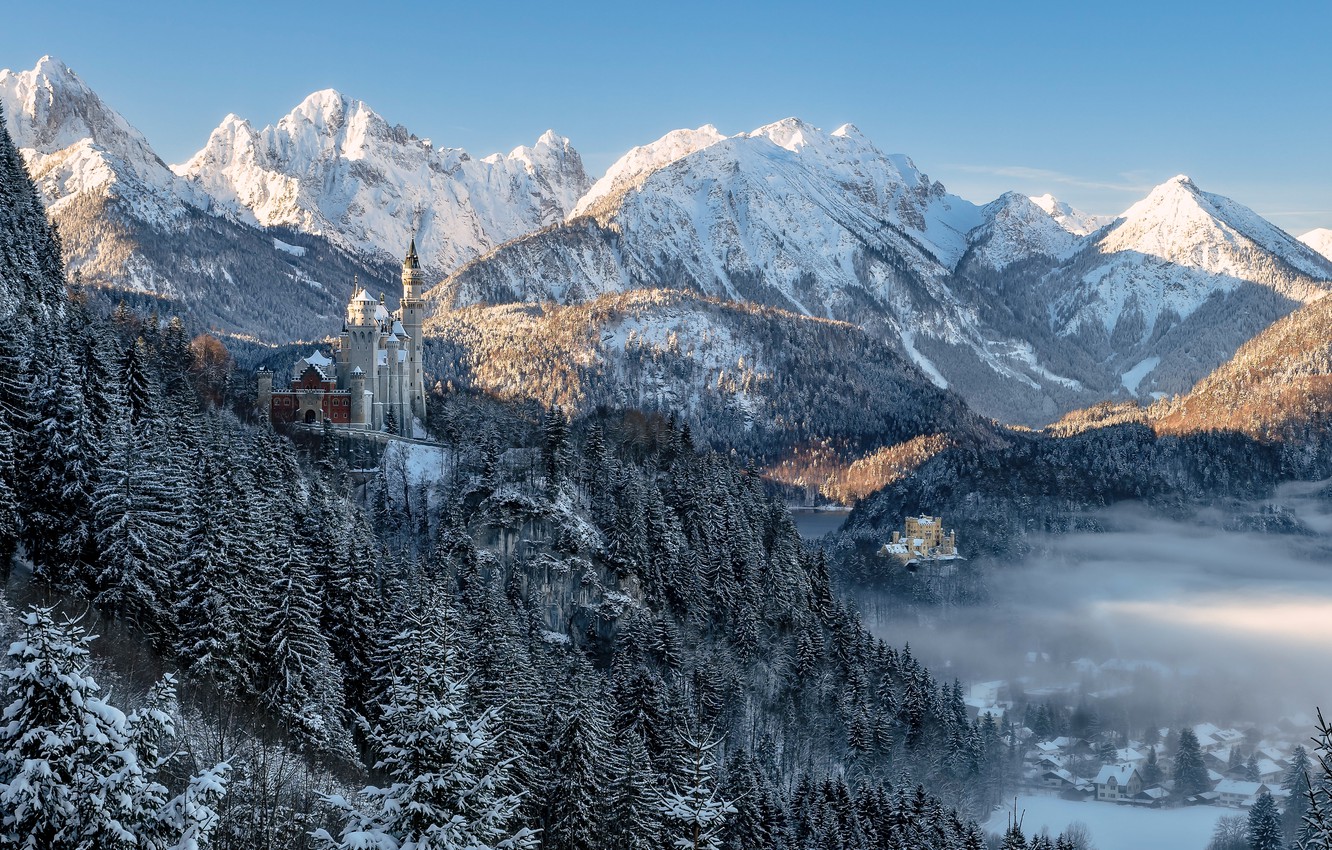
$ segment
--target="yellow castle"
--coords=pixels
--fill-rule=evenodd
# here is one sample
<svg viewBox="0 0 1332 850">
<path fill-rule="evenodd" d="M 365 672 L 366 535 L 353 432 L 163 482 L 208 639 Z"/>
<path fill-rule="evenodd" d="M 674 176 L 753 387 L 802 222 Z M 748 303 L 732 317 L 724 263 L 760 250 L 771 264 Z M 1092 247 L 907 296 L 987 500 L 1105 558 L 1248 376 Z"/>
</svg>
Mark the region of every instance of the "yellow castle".
<svg viewBox="0 0 1332 850">
<path fill-rule="evenodd" d="M 884 544 L 879 553 L 881 556 L 892 557 L 905 563 L 922 560 L 949 560 L 958 558 L 955 531 L 944 532 L 942 517 L 922 515 L 906 517 L 904 532 L 894 531 L 890 542 Z"/>
</svg>

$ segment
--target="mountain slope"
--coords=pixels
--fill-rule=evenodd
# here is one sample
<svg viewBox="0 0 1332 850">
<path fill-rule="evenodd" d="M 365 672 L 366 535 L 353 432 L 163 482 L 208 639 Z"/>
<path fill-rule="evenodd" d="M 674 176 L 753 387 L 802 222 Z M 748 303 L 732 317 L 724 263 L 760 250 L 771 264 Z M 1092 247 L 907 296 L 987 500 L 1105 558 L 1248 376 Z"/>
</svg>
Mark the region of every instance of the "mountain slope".
<svg viewBox="0 0 1332 850">
<path fill-rule="evenodd" d="M 724 139 L 709 128 L 673 134 L 628 156 L 610 172 L 625 175 L 618 191 L 602 183 L 567 223 L 512 242 L 459 270 L 429 294 L 438 305 L 554 301 L 567 304 L 638 288 L 688 289 L 718 298 L 774 306 L 794 313 L 855 322 L 912 360 L 941 387 L 954 386 L 987 414 L 1010 415 L 1019 410 L 1058 413 L 1048 395 L 1075 390 L 1077 383 L 1046 368 L 1021 337 L 996 335 L 980 321 L 977 309 L 952 290 L 952 270 L 969 248 L 968 234 L 985 221 L 982 210 L 931 181 L 906 157 L 884 155 L 849 124 L 828 134 L 793 118 Z"/>
<path fill-rule="evenodd" d="M 1001 333 L 1031 340 L 1043 362 L 1081 382 L 1087 391 L 1070 400 L 1084 406 L 1098 399 L 1141 398 L 1184 392 L 1268 325 L 1300 306 L 1322 298 L 1332 284 L 1332 263 L 1235 201 L 1203 191 L 1181 175 L 1159 186 L 1110 224 L 1074 241 L 1071 252 L 1059 259 L 1048 241 L 1019 247 L 1008 261 L 1010 238 L 995 251 L 985 230 L 959 271 L 975 288 L 956 283 L 954 290 L 967 293 L 984 321 Z M 1038 231 L 1027 225 L 1018 232 L 1028 238 Z M 986 261 L 987 253 L 997 253 L 1004 262 Z M 1068 242 L 1055 245 L 1068 252 Z"/>
<path fill-rule="evenodd" d="M 260 230 L 219 214 L 207 196 L 174 174 L 156 154 L 145 138 L 60 61 L 45 56 L 32 71 L 0 71 L 0 102 L 7 124 L 50 213 L 59 226 L 67 266 L 77 279 L 114 299 L 128 296 L 131 301 L 165 299 L 200 327 L 272 340 L 313 337 L 335 330 L 354 275 L 391 282 L 394 268 L 349 255 L 319 237 L 291 233 L 284 229 Z"/>
<path fill-rule="evenodd" d="M 508 399 L 534 399 L 578 414 L 602 408 L 630 408 L 676 416 L 689 423 L 698 443 L 736 449 L 763 459 L 783 458 L 793 447 L 834 440 L 847 459 L 923 436 L 983 437 L 990 430 L 955 394 L 938 389 L 905 359 L 855 326 L 666 289 L 613 293 L 576 305 L 476 305 L 437 313 L 427 324 L 427 362 L 439 379 Z"/>
<path fill-rule="evenodd" d="M 561 220 L 590 185 L 579 156 L 566 139 L 548 131 L 532 147 L 522 146 L 508 154 L 476 159 L 459 149 L 437 147 L 386 121 L 365 104 L 330 89 L 313 93 L 275 125 L 258 130 L 236 115 L 228 115 L 199 152 L 175 171 L 228 212 L 247 222 L 324 235 L 342 248 L 387 260 L 395 259 L 414 235 L 424 265 L 439 276 L 501 243 Z"/>
<path fill-rule="evenodd" d="M 1319 228 L 1300 235 L 1299 240 L 1324 257 L 1332 261 L 1332 229 L 1326 228 Z"/>
</svg>

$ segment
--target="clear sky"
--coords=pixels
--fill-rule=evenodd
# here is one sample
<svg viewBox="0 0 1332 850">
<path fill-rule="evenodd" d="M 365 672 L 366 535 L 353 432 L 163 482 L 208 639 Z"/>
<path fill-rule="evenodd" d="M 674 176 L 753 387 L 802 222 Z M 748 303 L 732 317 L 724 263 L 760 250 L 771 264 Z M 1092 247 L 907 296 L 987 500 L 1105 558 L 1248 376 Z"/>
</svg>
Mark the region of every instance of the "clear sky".
<svg viewBox="0 0 1332 850">
<path fill-rule="evenodd" d="M 29 69 L 43 53 L 60 57 L 142 132 L 169 163 L 185 160 L 229 111 L 262 125 L 274 122 L 312 91 L 334 86 L 422 136 L 481 155 L 531 142 L 548 127 L 570 138 L 595 177 L 627 149 L 676 128 L 712 123 L 728 135 L 792 115 L 829 129 L 850 120 L 887 152 L 905 153 L 949 190 L 983 203 L 1005 190 L 1053 194 L 1091 213 L 1118 213 L 1154 185 L 1182 171 L 1207 190 L 1231 196 L 1295 233 L 1332 222 L 1332 2 L 1012 2 L 699 2 L 388 2 L 83 2 L 26 0 L 0 11 L 0 68 Z"/>
</svg>

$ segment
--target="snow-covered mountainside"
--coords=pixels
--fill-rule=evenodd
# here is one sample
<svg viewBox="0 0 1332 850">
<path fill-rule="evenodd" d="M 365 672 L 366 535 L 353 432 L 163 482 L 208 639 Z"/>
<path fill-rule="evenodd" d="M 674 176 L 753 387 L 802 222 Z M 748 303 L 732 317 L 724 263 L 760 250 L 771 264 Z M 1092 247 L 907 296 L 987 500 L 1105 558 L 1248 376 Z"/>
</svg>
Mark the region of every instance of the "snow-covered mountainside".
<svg viewBox="0 0 1332 850">
<path fill-rule="evenodd" d="M 1332 261 L 1332 229 L 1326 228 L 1319 228 L 1300 235 L 1299 240 L 1324 257 Z"/>
<path fill-rule="evenodd" d="M 980 437 L 990 431 L 957 395 L 937 388 L 893 349 L 854 325 L 800 316 L 784 311 L 659 289 L 610 294 L 573 305 L 539 304 L 475 305 L 437 313 L 427 322 L 427 365 L 441 379 L 503 398 L 534 399 L 576 413 L 607 407 L 630 407 L 685 417 L 699 442 L 775 458 L 795 446 L 830 440 L 854 454 L 937 434 Z"/>
<path fill-rule="evenodd" d="M 1006 299 L 1017 314 L 1044 315 L 1055 338 L 1043 352 L 1052 363 L 1075 357 L 1100 364 L 1101 375 L 1072 369 L 1090 385 L 1107 391 L 1118 383 L 1130 397 L 1183 393 L 1265 327 L 1300 306 L 1322 298 L 1332 287 L 1332 262 L 1245 207 L 1225 197 L 1201 191 L 1188 177 L 1178 176 L 1158 186 L 1107 227 L 1088 236 L 1078 252 L 1050 272 L 1037 276 L 1035 268 L 1006 282 Z"/>
<path fill-rule="evenodd" d="M 0 98 L 11 134 L 51 213 L 57 214 L 86 197 L 115 198 L 126 211 L 143 220 L 166 226 L 179 220 L 187 207 L 206 205 L 206 199 L 176 177 L 140 133 L 109 107 L 71 70 L 59 60 L 45 55 L 30 72 L 0 71 Z"/>
<path fill-rule="evenodd" d="M 972 309 L 949 289 L 951 271 L 969 247 L 968 234 L 984 221 L 981 208 L 953 195 L 921 173 L 907 157 L 885 155 L 849 124 L 829 133 L 794 119 L 788 119 L 722 140 L 709 128 L 678 133 L 632 153 L 610 171 L 633 176 L 620 182 L 632 190 L 594 189 L 600 195 L 564 225 L 515 241 L 457 272 L 431 293 L 439 304 L 501 303 L 514 301 L 575 303 L 612 292 L 649 288 L 694 290 L 715 297 L 775 306 L 799 314 L 850 321 L 868 328 L 909 357 L 940 387 L 996 375 L 1032 389 L 1065 380 L 1043 368 L 1023 340 L 989 336 Z"/>
<path fill-rule="evenodd" d="M 635 147 L 615 162 L 578 202 L 569 217 L 588 214 L 597 206 L 612 202 L 637 185 L 651 173 L 699 150 L 726 139 L 713 125 L 705 125 L 695 130 L 682 129 L 673 131 L 652 143 Z"/>
<path fill-rule="evenodd" d="M 506 241 L 561 221 L 590 186 L 579 155 L 566 139 L 549 130 L 532 145 L 477 160 L 458 148 L 436 148 L 430 140 L 418 138 L 401 126 L 393 126 L 363 103 L 332 90 L 315 92 L 273 126 L 257 130 L 246 120 L 229 114 L 198 153 L 174 170 L 192 185 L 243 221 L 323 235 L 344 248 L 392 261 L 414 234 L 424 266 L 439 276 Z"/>
<path fill-rule="evenodd" d="M 969 236 L 972 246 L 970 259 L 999 271 L 1014 263 L 1039 257 L 1059 261 L 1066 260 L 1079 250 L 1089 225 L 1095 218 L 1077 211 L 1047 194 L 1039 198 L 1031 198 L 1010 191 L 981 209 L 983 222 Z"/>
</svg>

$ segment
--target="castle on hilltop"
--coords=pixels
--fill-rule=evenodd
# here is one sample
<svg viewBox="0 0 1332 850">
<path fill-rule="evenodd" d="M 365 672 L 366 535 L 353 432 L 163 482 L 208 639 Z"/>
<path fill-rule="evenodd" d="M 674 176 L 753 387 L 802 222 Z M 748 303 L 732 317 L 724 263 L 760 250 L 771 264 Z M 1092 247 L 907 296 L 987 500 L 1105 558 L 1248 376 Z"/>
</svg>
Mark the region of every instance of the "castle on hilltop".
<svg viewBox="0 0 1332 850">
<path fill-rule="evenodd" d="M 289 388 L 274 390 L 274 373 L 262 368 L 258 374 L 258 406 L 275 423 L 331 424 L 373 430 L 386 430 L 409 436 L 415 432 L 414 423 L 426 420 L 422 343 L 425 303 L 422 297 L 423 275 L 413 238 L 402 266 L 402 297 L 398 311 L 387 310 L 382 292 L 377 299 L 357 284 L 346 309 L 346 317 L 333 358 L 318 350 L 296 362 Z"/>
<path fill-rule="evenodd" d="M 883 545 L 879 552 L 881 556 L 891 557 L 906 565 L 923 561 L 939 561 L 960 559 L 956 547 L 955 531 L 944 532 L 942 517 L 923 515 L 905 518 L 904 532 L 894 531 L 890 542 Z"/>
</svg>

